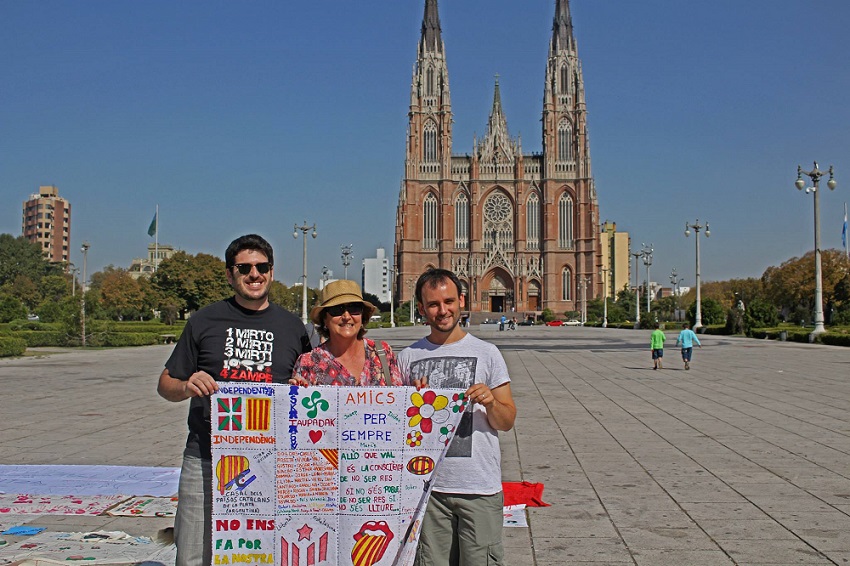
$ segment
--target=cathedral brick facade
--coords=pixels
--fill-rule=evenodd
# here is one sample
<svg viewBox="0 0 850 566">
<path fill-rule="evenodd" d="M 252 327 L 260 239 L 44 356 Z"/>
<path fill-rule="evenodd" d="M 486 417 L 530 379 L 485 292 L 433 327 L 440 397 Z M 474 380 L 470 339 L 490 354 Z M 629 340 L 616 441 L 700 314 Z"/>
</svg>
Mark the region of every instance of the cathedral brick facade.
<svg viewBox="0 0 850 566">
<path fill-rule="evenodd" d="M 524 153 L 519 139 L 510 138 L 497 78 L 486 134 L 473 142 L 472 153 L 453 155 L 452 136 L 453 119 L 447 63 L 436 0 L 426 0 L 416 63 L 411 85 L 405 168 L 397 211 L 395 245 L 395 296 L 402 302 L 410 300 L 415 279 L 430 266 L 451 269 L 461 278 L 467 311 L 532 313 L 549 307 L 557 314 L 581 309 L 582 302 L 602 295 L 598 204 L 591 168 L 584 84 L 567 0 L 557 0 L 545 78 L 542 117 L 542 153 Z"/>
</svg>

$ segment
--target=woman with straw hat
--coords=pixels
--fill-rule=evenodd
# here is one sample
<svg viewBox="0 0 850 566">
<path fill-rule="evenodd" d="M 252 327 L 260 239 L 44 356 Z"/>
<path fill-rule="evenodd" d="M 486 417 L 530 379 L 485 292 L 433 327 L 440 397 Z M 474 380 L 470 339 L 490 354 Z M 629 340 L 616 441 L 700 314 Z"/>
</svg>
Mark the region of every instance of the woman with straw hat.
<svg viewBox="0 0 850 566">
<path fill-rule="evenodd" d="M 300 356 L 295 365 L 290 383 L 303 386 L 314 385 L 364 386 L 405 385 L 394 354 L 386 342 L 377 343 L 364 337 L 366 331 L 365 324 L 376 310 L 375 306 L 364 300 L 359 286 L 356 282 L 348 280 L 337 280 L 327 284 L 322 291 L 320 303 L 311 309 L 310 317 L 316 329 L 325 341 L 310 352 Z"/>
</svg>

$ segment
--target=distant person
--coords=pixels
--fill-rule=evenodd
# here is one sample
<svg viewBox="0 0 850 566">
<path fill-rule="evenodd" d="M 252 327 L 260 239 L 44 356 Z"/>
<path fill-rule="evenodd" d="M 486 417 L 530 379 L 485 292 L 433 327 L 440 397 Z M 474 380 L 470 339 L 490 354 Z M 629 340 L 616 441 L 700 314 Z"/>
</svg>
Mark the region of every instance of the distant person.
<svg viewBox="0 0 850 566">
<path fill-rule="evenodd" d="M 697 336 L 690 328 L 687 322 L 683 324 L 683 329 L 679 334 L 676 341 L 677 347 L 681 342 L 681 352 L 685 370 L 689 370 L 692 357 L 693 345 L 695 342 L 701 349 L 701 344 Z"/>
<path fill-rule="evenodd" d="M 663 347 L 666 337 L 664 333 L 660 328 L 660 324 L 656 322 L 654 326 L 654 330 L 651 335 L 651 354 L 654 365 L 653 370 L 663 369 L 662 359 L 663 357 Z"/>
<path fill-rule="evenodd" d="M 507 320 L 507 318 L 504 314 L 500 317 L 499 328 L 500 331 L 504 331 Z"/>
<path fill-rule="evenodd" d="M 503 524 L 503 501 L 499 439 L 498 431 L 508 431 L 515 425 L 516 409 L 511 392 L 510 379 L 504 358 L 496 347 L 469 334 L 459 326 L 460 314 L 465 302 L 457 276 L 446 269 L 430 269 L 419 277 L 415 291 L 419 311 L 431 327 L 430 334 L 399 353 L 399 363 L 404 374 L 416 386 L 465 388 L 465 396 L 473 404 L 462 417 L 444 459 L 432 476 L 433 487 L 422 525 L 416 560 L 416 565 L 453 566 L 504 566 L 502 538 Z"/>
<path fill-rule="evenodd" d="M 509 330 L 515 330 L 517 325 L 517 317 L 515 316 L 510 320 L 509 325 Z"/>
<path fill-rule="evenodd" d="M 225 253 L 225 275 L 234 292 L 234 296 L 202 308 L 191 316 L 159 379 L 157 391 L 166 400 L 177 402 L 189 399 L 188 434 L 182 465 L 174 530 L 175 542 L 177 549 L 176 566 L 206 566 L 212 563 L 211 523 L 212 519 L 211 402 L 210 395 L 219 390 L 218 381 L 237 382 L 246 380 L 237 376 L 251 375 L 252 381 L 286 383 L 291 376 L 293 366 L 299 355 L 311 349 L 304 324 L 295 315 L 268 301 L 269 288 L 273 279 L 274 258 L 271 245 L 261 237 L 253 234 L 243 236 L 231 242 Z M 247 335 L 256 346 L 234 355 L 236 340 L 248 340 Z"/>
<path fill-rule="evenodd" d="M 397 361 L 389 345 L 385 342 L 378 343 L 363 336 L 367 333 L 365 325 L 376 310 L 375 306 L 363 299 L 360 287 L 356 282 L 348 280 L 338 280 L 327 284 L 321 292 L 321 301 L 311 309 L 310 317 L 316 330 L 325 340 L 311 351 L 300 356 L 295 364 L 290 382 L 295 385 L 380 386 L 399 386 L 404 385 Z"/>
</svg>

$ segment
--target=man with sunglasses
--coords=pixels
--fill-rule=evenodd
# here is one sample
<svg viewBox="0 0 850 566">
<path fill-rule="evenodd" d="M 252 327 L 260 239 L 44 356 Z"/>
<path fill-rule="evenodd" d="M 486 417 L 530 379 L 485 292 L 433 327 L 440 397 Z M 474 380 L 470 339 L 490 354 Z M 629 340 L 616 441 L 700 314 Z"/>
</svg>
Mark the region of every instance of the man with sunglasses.
<svg viewBox="0 0 850 566">
<path fill-rule="evenodd" d="M 287 383 L 296 359 L 311 348 L 305 328 L 299 318 L 268 300 L 269 289 L 273 278 L 273 251 L 271 245 L 260 236 L 252 234 L 235 239 L 225 251 L 226 278 L 235 293 L 233 297 L 204 307 L 191 316 L 159 379 L 158 392 L 166 400 L 177 402 L 189 399 L 188 435 L 180 478 L 177 515 L 175 519 L 176 566 L 205 566 L 211 564 L 212 469 L 211 452 L 210 395 L 218 390 L 218 382 Z"/>
</svg>

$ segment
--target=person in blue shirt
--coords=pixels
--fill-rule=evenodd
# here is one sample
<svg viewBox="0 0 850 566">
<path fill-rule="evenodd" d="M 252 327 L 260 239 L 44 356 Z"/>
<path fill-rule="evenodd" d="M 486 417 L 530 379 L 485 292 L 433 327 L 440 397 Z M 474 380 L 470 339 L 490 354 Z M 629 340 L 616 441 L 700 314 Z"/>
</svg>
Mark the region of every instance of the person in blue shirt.
<svg viewBox="0 0 850 566">
<path fill-rule="evenodd" d="M 676 341 L 677 347 L 681 342 L 681 348 L 682 358 L 684 362 L 685 370 L 690 370 L 690 360 L 691 362 L 694 342 L 701 348 L 701 344 L 697 336 L 689 327 L 688 323 L 683 323 L 683 329 L 679 334 Z"/>
</svg>

